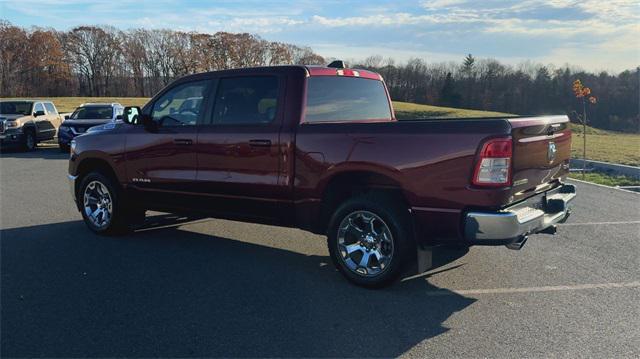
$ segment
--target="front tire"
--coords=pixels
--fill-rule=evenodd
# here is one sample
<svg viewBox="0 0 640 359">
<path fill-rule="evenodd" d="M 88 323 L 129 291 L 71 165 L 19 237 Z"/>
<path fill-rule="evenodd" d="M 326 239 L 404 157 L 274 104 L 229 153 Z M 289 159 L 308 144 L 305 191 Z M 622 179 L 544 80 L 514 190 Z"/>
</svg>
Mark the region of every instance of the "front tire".
<svg viewBox="0 0 640 359">
<path fill-rule="evenodd" d="M 121 234 L 129 230 L 125 207 L 122 202 L 117 184 L 111 179 L 99 172 L 91 172 L 83 178 L 79 187 L 77 195 L 79 206 L 85 223 L 94 233 L 108 235 Z"/>
<path fill-rule="evenodd" d="M 330 255 L 335 266 L 348 280 L 357 285 L 370 288 L 380 288 L 391 284 L 402 275 L 407 265 L 412 259 L 411 254 L 415 249 L 412 226 L 407 208 L 399 200 L 383 195 L 370 194 L 349 199 L 339 206 L 330 220 L 328 232 L 328 246 Z"/>
<path fill-rule="evenodd" d="M 33 151 L 35 150 L 37 146 L 37 142 L 36 138 L 35 131 L 31 129 L 27 129 L 24 134 L 23 142 L 22 146 L 25 151 Z"/>
</svg>

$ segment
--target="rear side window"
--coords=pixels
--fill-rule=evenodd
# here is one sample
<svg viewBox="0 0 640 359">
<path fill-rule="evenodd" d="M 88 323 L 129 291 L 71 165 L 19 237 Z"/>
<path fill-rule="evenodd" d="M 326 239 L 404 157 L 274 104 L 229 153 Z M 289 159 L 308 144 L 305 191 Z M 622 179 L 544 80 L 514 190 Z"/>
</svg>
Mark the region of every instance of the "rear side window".
<svg viewBox="0 0 640 359">
<path fill-rule="evenodd" d="M 254 77 L 247 77 L 225 78 L 220 80 L 217 92 L 213 116 L 213 124 L 267 124 L 273 121 L 276 115 L 278 94 L 278 78 L 274 76 L 259 76 Z"/>
<path fill-rule="evenodd" d="M 49 114 L 57 114 L 57 112 L 55 108 L 52 103 L 44 103 L 44 107 L 45 106 L 48 113 Z"/>
<path fill-rule="evenodd" d="M 382 120 L 392 118 L 388 98 L 382 81 L 360 78 L 348 77 L 316 76 L 308 78 L 305 120 L 307 122 L 370 120 Z"/>
</svg>

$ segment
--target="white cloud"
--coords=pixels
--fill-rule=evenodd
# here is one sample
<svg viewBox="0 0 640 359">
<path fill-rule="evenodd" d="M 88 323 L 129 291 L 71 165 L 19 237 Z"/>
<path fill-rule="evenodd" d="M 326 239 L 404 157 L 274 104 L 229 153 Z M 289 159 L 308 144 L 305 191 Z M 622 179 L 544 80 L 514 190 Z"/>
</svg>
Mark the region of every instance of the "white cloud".
<svg viewBox="0 0 640 359">
<path fill-rule="evenodd" d="M 305 21 L 284 17 L 253 17 L 239 18 L 235 18 L 218 20 L 211 20 L 207 22 L 208 26 L 222 30 L 232 32 L 246 32 L 269 33 L 273 33 L 282 31 L 287 27 L 303 24 Z"/>
<path fill-rule="evenodd" d="M 421 6 L 424 8 L 428 10 L 435 10 L 446 9 L 459 5 L 463 4 L 467 1 L 465 0 L 426 0 L 421 2 Z"/>
</svg>

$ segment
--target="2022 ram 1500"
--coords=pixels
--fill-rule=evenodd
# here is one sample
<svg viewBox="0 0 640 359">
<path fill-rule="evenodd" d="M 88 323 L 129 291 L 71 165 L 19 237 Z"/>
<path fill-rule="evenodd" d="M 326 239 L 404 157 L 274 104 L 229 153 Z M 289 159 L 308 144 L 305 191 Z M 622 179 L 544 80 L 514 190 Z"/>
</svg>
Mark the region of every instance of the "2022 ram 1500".
<svg viewBox="0 0 640 359">
<path fill-rule="evenodd" d="M 72 144 L 69 172 L 72 193 L 86 224 L 96 233 L 115 233 L 144 218 L 145 209 L 169 212 L 199 211 L 214 217 L 295 227 L 327 235 L 330 254 L 336 267 L 351 281 L 362 286 L 376 287 L 388 284 L 401 274 L 405 265 L 415 258 L 416 245 L 504 245 L 519 249 L 530 234 L 555 231 L 555 224 L 569 216 L 568 202 L 575 196 L 575 187 L 563 183 L 569 164 L 571 136 L 566 116 L 396 121 L 386 85 L 378 74 L 363 70 L 328 67 L 284 66 L 230 70 L 185 76 L 163 89 L 143 108 L 125 107 L 122 124 L 109 124 L 77 137 Z"/>
</svg>

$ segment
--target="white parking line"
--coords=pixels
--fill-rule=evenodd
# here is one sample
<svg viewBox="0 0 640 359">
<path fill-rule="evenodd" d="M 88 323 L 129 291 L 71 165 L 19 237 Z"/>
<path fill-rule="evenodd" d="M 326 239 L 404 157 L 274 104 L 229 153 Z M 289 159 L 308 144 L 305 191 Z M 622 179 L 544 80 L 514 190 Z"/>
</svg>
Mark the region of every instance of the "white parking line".
<svg viewBox="0 0 640 359">
<path fill-rule="evenodd" d="M 560 226 L 568 226 L 589 225 L 610 225 L 631 224 L 640 224 L 640 221 L 620 221 L 616 222 L 595 222 L 575 223 L 567 223 L 557 224 Z"/>
<path fill-rule="evenodd" d="M 458 290 L 441 290 L 426 292 L 430 296 L 451 295 L 455 294 L 462 295 L 489 294 L 502 294 L 521 293 L 542 292 L 565 291 L 576 290 L 599 289 L 626 288 L 633 288 L 640 287 L 640 281 L 636 281 L 632 282 L 613 283 L 591 284 L 568 285 L 554 286 L 527 287 L 480 289 Z"/>
</svg>

